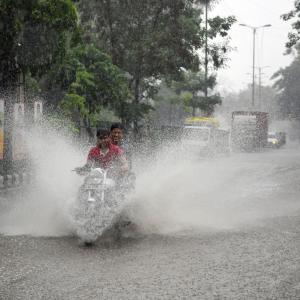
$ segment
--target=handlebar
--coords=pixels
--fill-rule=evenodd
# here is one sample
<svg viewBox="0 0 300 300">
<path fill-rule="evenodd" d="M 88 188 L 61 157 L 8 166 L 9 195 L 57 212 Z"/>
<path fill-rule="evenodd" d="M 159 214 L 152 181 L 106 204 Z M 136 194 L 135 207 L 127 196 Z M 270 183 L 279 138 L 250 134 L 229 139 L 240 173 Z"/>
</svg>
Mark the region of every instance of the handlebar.
<svg viewBox="0 0 300 300">
<path fill-rule="evenodd" d="M 80 175 L 84 175 L 89 172 L 90 172 L 91 168 L 89 167 L 84 166 L 82 167 L 78 167 L 72 170 L 71 171 L 75 172 Z"/>
<path fill-rule="evenodd" d="M 95 168 L 87 166 L 82 166 L 84 167 L 78 167 L 70 171 L 73 171 L 80 175 L 85 175 L 90 172 L 94 169 L 96 169 L 102 174 L 104 174 L 108 171 L 100 168 Z"/>
</svg>

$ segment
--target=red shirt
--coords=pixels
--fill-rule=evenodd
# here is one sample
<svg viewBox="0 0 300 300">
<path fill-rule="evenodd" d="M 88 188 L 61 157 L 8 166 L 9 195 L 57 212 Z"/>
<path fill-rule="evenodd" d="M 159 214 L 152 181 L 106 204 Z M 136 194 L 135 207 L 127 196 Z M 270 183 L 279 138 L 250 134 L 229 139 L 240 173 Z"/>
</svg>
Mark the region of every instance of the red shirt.
<svg viewBox="0 0 300 300">
<path fill-rule="evenodd" d="M 113 162 L 114 161 L 123 154 L 123 152 L 118 146 L 111 144 L 110 144 L 108 148 L 108 152 L 105 155 L 102 153 L 100 148 L 96 146 L 90 149 L 88 156 L 88 161 L 91 161 L 96 162 L 96 166 L 100 167 L 104 169 L 110 167 Z"/>
</svg>

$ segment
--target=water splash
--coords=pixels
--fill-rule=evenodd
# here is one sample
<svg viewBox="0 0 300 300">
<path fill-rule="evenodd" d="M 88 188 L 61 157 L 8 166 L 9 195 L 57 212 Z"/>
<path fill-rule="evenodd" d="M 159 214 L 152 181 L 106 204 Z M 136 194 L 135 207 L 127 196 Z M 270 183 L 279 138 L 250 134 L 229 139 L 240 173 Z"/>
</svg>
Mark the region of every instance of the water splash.
<svg viewBox="0 0 300 300">
<path fill-rule="evenodd" d="M 0 226 L 0 230 L 2 233 L 15 235 L 24 234 L 54 236 L 64 235 L 69 234 L 72 230 L 72 226 L 69 216 L 69 208 L 71 203 L 75 199 L 78 187 L 81 183 L 81 179 L 71 170 L 75 167 L 84 164 L 85 156 L 80 148 L 75 146 L 71 138 L 54 130 L 49 129 L 46 125 L 41 128 L 32 129 L 26 137 L 27 145 L 30 154 L 30 158 L 33 163 L 35 177 L 32 183 L 21 196 L 18 194 L 12 201 L 13 203 L 12 208 L 1 217 Z"/>
<path fill-rule="evenodd" d="M 300 172 L 300 166 L 295 163 L 300 161 L 299 151 L 293 150 L 266 151 L 261 153 L 246 153 L 209 159 L 187 159 L 190 155 L 179 155 L 177 143 L 156 151 L 140 160 L 136 160 L 134 167 L 137 174 L 136 190 L 128 209 L 129 216 L 143 232 L 165 234 L 190 230 L 196 230 L 200 231 L 233 229 L 246 224 L 258 224 L 259 220 L 281 215 L 288 215 L 300 209 L 297 191 L 297 184 L 292 178 L 299 178 Z M 0 217 L 0 232 L 6 234 L 27 234 L 41 236 L 59 236 L 71 234 L 73 230 L 68 209 L 75 198 L 82 179 L 70 170 L 85 163 L 87 148 L 76 144 L 70 138 L 49 129 L 34 131 L 27 138 L 30 151 L 36 170 L 35 184 L 29 188 L 27 193 L 15 200 L 10 210 Z M 290 193 L 288 199 L 285 194 L 287 189 Z"/>
<path fill-rule="evenodd" d="M 300 175 L 300 163 L 296 167 L 294 162 L 299 160 L 299 153 L 288 149 L 276 152 L 270 151 L 259 153 L 253 153 L 233 154 L 227 157 L 223 157 L 207 160 L 175 160 L 166 154 L 161 153 L 160 159 L 156 163 L 152 162 L 151 167 L 146 171 L 141 169 L 138 178 L 135 205 L 132 209 L 132 217 L 135 221 L 145 232 L 168 233 L 190 230 L 206 231 L 237 229 L 247 225 L 257 225 L 265 219 L 274 217 L 294 214 L 300 207 L 297 191 L 297 183 L 290 180 Z M 280 174 L 277 168 L 282 168 L 287 171 Z M 291 193 L 289 197 L 285 196 L 288 189 Z M 289 169 L 288 165 L 293 165 L 293 169 Z"/>
</svg>

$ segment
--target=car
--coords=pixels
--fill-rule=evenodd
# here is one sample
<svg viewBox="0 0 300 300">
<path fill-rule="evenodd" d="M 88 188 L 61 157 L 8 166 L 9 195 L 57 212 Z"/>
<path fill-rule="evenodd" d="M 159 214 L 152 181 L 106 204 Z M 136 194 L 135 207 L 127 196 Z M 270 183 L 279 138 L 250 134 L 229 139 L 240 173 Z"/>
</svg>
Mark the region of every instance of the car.
<svg viewBox="0 0 300 300">
<path fill-rule="evenodd" d="M 268 135 L 268 147 L 276 148 L 280 148 L 282 146 L 286 143 L 286 136 L 285 132 L 269 132 Z"/>
<path fill-rule="evenodd" d="M 268 135 L 268 144 L 267 142 L 268 147 L 274 148 L 278 148 L 280 147 L 279 142 L 278 136 L 277 136 L 275 132 L 269 132 Z"/>
</svg>

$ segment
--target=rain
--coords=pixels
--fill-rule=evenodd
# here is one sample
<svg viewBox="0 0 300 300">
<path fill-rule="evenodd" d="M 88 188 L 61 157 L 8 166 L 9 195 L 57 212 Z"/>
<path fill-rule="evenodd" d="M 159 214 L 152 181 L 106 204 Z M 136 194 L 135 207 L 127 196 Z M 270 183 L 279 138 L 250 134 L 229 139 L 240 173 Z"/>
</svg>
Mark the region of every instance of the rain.
<svg viewBox="0 0 300 300">
<path fill-rule="evenodd" d="M 0 183 L 0 299 L 272 299 L 299 299 L 300 167 L 299 38 L 299 0 L 242 3 L 236 0 L 110 1 L 81 0 L 35 1 L 17 1 L 0 0 Z"/>
</svg>

